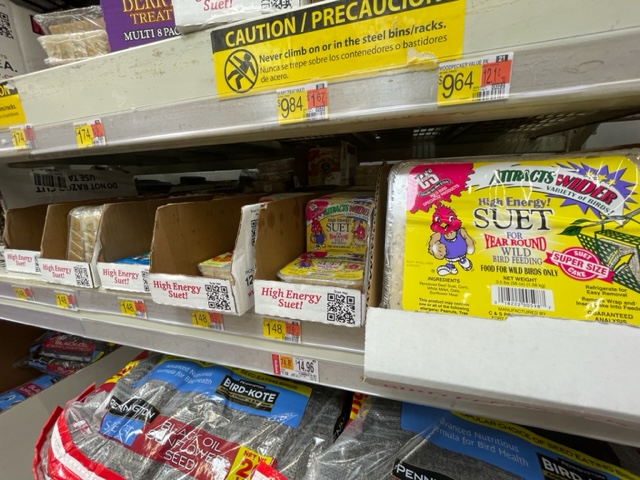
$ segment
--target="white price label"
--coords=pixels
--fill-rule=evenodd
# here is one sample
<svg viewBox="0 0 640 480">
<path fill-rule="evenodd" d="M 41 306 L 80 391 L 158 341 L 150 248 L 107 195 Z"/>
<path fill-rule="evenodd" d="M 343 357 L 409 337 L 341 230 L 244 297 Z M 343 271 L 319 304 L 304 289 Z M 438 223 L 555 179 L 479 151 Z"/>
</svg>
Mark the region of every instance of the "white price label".
<svg viewBox="0 0 640 480">
<path fill-rule="evenodd" d="M 280 376 L 308 381 L 311 382 L 319 383 L 319 367 L 317 359 L 307 359 L 307 358 L 276 354 L 272 354 L 272 363 L 273 373 Z"/>
</svg>

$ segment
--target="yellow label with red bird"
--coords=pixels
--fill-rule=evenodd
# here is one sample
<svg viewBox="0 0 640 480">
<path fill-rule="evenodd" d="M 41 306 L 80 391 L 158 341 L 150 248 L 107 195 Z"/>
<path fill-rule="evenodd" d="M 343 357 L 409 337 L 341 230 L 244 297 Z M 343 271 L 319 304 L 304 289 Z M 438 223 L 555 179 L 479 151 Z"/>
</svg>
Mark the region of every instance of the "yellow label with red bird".
<svg viewBox="0 0 640 480">
<path fill-rule="evenodd" d="M 612 156 L 585 158 L 559 158 L 551 160 L 483 163 L 417 164 L 406 177 L 407 191 L 402 309 L 504 319 L 510 315 L 533 315 L 640 325 L 640 212 L 637 186 L 640 181 L 637 155 Z"/>
</svg>

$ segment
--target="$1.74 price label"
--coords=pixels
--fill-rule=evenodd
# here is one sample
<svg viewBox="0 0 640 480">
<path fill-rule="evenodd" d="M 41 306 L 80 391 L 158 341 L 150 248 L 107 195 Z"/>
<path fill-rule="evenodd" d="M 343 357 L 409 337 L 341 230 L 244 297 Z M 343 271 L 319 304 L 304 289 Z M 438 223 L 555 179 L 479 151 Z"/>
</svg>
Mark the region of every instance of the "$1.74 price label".
<svg viewBox="0 0 640 480">
<path fill-rule="evenodd" d="M 98 119 L 97 119 L 86 122 L 82 122 L 74 123 L 75 136 L 78 148 L 88 148 L 96 146 L 102 146 L 106 145 L 106 139 L 102 122 Z"/>
<path fill-rule="evenodd" d="M 513 58 L 513 53 L 505 53 L 503 54 L 491 55 L 480 58 L 460 61 L 442 63 L 439 68 L 439 78 L 437 104 L 441 106 L 508 99 L 510 93 L 511 73 Z"/>
<path fill-rule="evenodd" d="M 327 119 L 329 114 L 328 101 L 328 86 L 327 82 L 317 82 L 301 86 L 285 88 L 277 90 L 277 100 L 278 122 L 284 124 L 299 122 L 323 120 Z"/>
<path fill-rule="evenodd" d="M 319 383 L 319 371 L 318 360 L 286 355 L 272 354 L 272 363 L 273 373 L 279 376 L 304 380 Z"/>
<path fill-rule="evenodd" d="M 36 147 L 35 134 L 31 125 L 27 124 L 19 126 L 10 127 L 10 132 L 14 148 L 19 149 L 33 149 Z"/>
</svg>

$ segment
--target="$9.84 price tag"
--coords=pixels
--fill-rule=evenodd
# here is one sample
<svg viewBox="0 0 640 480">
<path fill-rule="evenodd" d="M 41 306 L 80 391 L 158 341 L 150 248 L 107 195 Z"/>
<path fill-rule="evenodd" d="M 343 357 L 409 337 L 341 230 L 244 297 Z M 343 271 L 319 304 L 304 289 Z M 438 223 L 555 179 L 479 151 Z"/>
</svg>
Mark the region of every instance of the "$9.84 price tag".
<svg viewBox="0 0 640 480">
<path fill-rule="evenodd" d="M 491 55 L 476 59 L 442 63 L 439 68 L 439 77 L 437 102 L 438 106 L 501 100 L 509 97 L 511 77 L 511 70 L 513 58 L 513 53 L 503 53 L 505 54 Z"/>
<path fill-rule="evenodd" d="M 87 148 L 97 146 L 102 146 L 106 145 L 106 139 L 103 125 L 99 119 L 96 119 L 91 121 L 74 123 L 75 136 L 78 148 Z"/>
<path fill-rule="evenodd" d="M 327 82 L 318 82 L 296 87 L 285 88 L 277 90 L 277 100 L 278 122 L 281 124 L 309 121 L 323 120 L 328 118 L 328 87 Z"/>
<path fill-rule="evenodd" d="M 318 360 L 279 354 L 272 354 L 272 368 L 274 374 L 284 377 L 299 379 L 319 383 L 319 371 Z"/>
</svg>

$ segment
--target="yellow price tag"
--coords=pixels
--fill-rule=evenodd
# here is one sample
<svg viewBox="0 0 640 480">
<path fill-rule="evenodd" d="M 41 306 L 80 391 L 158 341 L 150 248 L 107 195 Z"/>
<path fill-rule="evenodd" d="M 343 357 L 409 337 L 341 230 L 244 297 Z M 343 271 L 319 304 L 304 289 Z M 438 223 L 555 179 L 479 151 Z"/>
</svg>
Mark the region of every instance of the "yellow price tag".
<svg viewBox="0 0 640 480">
<path fill-rule="evenodd" d="M 119 299 L 120 310 L 123 315 L 139 317 L 140 318 L 147 318 L 146 308 L 143 300 L 126 299 Z"/>
<path fill-rule="evenodd" d="M 280 358 L 280 365 L 281 369 L 292 370 L 294 370 L 294 364 L 293 357 L 289 356 L 280 355 L 279 360 Z"/>
<path fill-rule="evenodd" d="M 206 328 L 210 328 L 211 321 L 208 312 L 200 311 L 191 311 L 191 320 L 193 325 Z"/>
<path fill-rule="evenodd" d="M 285 341 L 286 335 L 286 321 L 264 318 L 263 321 L 263 336 L 268 338 L 277 339 L 275 340 Z"/>
<path fill-rule="evenodd" d="M 75 301 L 75 297 L 71 294 L 62 292 L 56 292 L 55 295 L 56 302 L 56 306 L 65 309 L 73 310 L 77 310 L 77 306 Z"/>
<path fill-rule="evenodd" d="M 32 301 L 34 300 L 33 295 L 29 287 L 15 287 L 14 290 L 17 298 L 24 301 Z"/>
<path fill-rule="evenodd" d="M 12 128 L 11 127 L 10 131 L 14 148 L 27 148 L 27 140 L 22 127 Z"/>
<path fill-rule="evenodd" d="M 78 148 L 82 148 L 93 147 L 93 134 L 90 124 L 77 124 L 74 125 L 77 144 Z"/>
<path fill-rule="evenodd" d="M 480 90 L 482 69 L 482 64 L 474 65 L 459 66 L 454 68 L 443 70 L 442 67 L 439 73 L 438 96 L 438 105 L 449 104 L 462 104 L 477 101 L 477 97 Z"/>
<path fill-rule="evenodd" d="M 286 88 L 277 90 L 277 99 L 278 123 L 283 124 L 308 121 L 321 120 L 328 118 L 328 89 L 327 82 L 317 82 L 312 84 L 296 87 Z"/>
<path fill-rule="evenodd" d="M 224 330 L 223 323 L 223 318 L 221 314 L 217 313 L 202 311 L 191 311 L 191 319 L 192 325 L 200 327 L 212 329 L 222 331 Z"/>
</svg>

